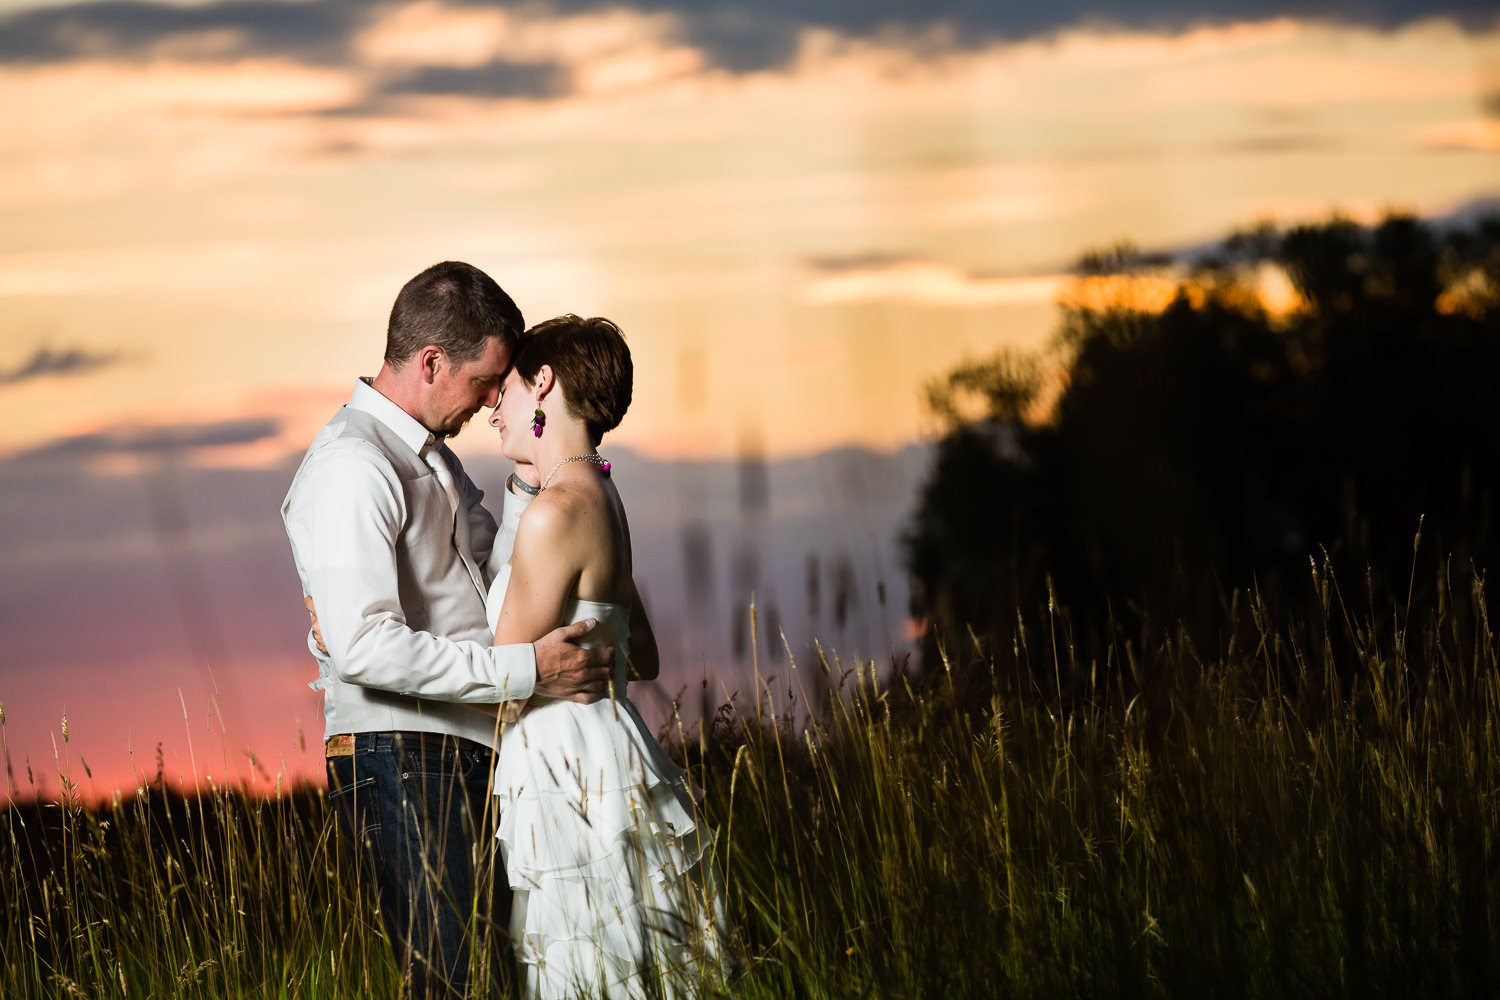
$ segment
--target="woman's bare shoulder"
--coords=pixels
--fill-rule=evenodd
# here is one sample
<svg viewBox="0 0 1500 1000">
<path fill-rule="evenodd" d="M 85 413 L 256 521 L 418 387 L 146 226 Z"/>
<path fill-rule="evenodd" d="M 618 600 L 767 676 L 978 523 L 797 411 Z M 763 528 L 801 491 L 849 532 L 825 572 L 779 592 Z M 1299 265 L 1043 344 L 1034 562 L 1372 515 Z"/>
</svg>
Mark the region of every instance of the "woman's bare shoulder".
<svg viewBox="0 0 1500 1000">
<path fill-rule="evenodd" d="M 570 505 L 566 498 L 549 489 L 532 500 L 523 512 L 517 525 L 516 534 L 518 544 L 523 540 L 547 541 L 565 534 L 570 514 Z"/>
<path fill-rule="evenodd" d="M 532 500 L 523 514 L 517 529 L 518 537 L 525 533 L 541 538 L 559 538 L 573 533 L 597 519 L 608 516 L 606 496 L 596 483 L 570 481 L 551 486 Z"/>
</svg>

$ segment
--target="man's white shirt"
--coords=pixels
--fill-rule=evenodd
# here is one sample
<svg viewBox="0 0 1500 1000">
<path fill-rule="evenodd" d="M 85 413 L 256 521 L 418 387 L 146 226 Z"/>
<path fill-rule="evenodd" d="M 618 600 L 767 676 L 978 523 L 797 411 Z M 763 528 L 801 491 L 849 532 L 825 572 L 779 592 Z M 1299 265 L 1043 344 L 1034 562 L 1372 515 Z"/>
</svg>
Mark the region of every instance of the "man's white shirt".
<svg viewBox="0 0 1500 1000">
<path fill-rule="evenodd" d="M 357 382 L 350 400 L 314 438 L 281 508 L 304 593 L 312 595 L 328 654 L 322 655 L 310 633 L 308 646 L 319 662 L 319 679 L 311 686 L 324 692 L 326 734 L 408 730 L 454 734 L 494 747 L 500 730 L 494 718 L 467 706 L 523 700 L 532 694 L 536 678 L 534 649 L 529 643 L 496 647 L 486 621 L 484 589 L 510 554 L 521 505 L 508 496 L 503 527 L 498 528 L 456 457 L 417 421 L 364 380 Z M 448 494 L 426 458 L 432 448 L 451 473 L 459 501 L 456 515 Z"/>
</svg>

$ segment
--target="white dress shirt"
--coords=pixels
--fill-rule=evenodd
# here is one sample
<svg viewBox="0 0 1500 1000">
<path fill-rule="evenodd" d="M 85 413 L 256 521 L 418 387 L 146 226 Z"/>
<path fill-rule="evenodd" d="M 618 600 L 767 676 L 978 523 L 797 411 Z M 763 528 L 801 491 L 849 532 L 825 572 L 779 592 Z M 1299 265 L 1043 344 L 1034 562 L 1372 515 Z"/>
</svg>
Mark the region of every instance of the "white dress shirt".
<svg viewBox="0 0 1500 1000">
<path fill-rule="evenodd" d="M 326 735 L 401 730 L 454 734 L 494 747 L 499 739 L 496 719 L 467 706 L 526 699 L 537 679 L 532 645 L 493 646 L 484 606 L 493 549 L 504 561 L 513 546 L 514 517 L 506 517 L 509 536 L 497 539 L 497 525 L 481 504 L 482 496 L 455 456 L 416 420 L 362 379 L 349 401 L 315 437 L 281 507 L 303 591 L 313 597 L 328 654 L 320 654 L 310 633 L 308 646 L 318 661 L 320 678 L 311 686 L 324 692 Z M 457 512 L 428 457 L 444 462 L 459 502 Z"/>
</svg>

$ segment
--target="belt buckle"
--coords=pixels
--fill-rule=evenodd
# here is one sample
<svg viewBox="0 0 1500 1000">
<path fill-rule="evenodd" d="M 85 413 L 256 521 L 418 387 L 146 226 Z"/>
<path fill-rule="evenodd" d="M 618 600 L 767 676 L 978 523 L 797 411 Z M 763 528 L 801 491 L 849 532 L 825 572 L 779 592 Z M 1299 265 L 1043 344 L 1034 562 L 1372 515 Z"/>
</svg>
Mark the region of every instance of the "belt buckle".
<svg viewBox="0 0 1500 1000">
<path fill-rule="evenodd" d="M 329 737 L 325 742 L 325 753 L 327 757 L 353 756 L 355 752 L 355 739 L 354 734 L 340 734 Z"/>
</svg>

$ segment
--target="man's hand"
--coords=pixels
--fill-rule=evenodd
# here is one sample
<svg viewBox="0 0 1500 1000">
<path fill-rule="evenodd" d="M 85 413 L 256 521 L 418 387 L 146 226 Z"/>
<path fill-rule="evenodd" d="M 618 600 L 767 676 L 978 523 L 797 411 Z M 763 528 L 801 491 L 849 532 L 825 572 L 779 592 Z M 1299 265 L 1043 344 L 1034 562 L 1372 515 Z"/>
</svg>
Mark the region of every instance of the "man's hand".
<svg viewBox="0 0 1500 1000">
<path fill-rule="evenodd" d="M 541 480 L 540 475 L 536 467 L 528 463 L 518 462 L 514 466 L 514 473 L 519 480 L 533 487 L 540 487 Z"/>
<path fill-rule="evenodd" d="M 311 618 L 311 629 L 319 651 L 325 655 L 328 653 L 319 625 L 312 597 L 307 594 L 304 598 L 304 606 Z"/>
<path fill-rule="evenodd" d="M 597 625 L 593 618 L 556 629 L 534 643 L 537 668 L 535 695 L 584 703 L 596 702 L 607 696 L 614 655 L 613 648 L 586 649 L 573 645 L 573 641 L 582 637 Z"/>
</svg>

